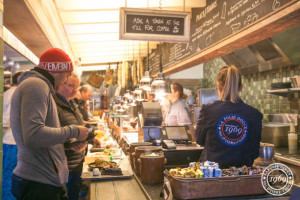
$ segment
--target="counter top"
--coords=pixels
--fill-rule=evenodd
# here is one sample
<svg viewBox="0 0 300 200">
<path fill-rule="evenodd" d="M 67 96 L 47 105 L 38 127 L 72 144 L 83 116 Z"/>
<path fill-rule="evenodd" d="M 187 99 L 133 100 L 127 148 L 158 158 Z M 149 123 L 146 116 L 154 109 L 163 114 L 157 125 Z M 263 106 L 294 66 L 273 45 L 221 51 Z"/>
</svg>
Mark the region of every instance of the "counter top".
<svg viewBox="0 0 300 200">
<path fill-rule="evenodd" d="M 277 160 L 282 161 L 298 166 L 300 166 L 300 149 L 298 149 L 297 154 L 289 154 L 288 152 L 288 148 L 275 148 L 275 153 L 274 158 Z"/>
</svg>

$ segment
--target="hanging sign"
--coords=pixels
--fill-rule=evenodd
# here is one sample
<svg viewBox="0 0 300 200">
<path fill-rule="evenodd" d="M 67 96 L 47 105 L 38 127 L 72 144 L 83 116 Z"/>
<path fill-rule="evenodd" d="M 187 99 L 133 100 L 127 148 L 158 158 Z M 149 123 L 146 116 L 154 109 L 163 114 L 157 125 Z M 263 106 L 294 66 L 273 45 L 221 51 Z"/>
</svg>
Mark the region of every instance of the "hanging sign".
<svg viewBox="0 0 300 200">
<path fill-rule="evenodd" d="M 189 42 L 190 36 L 190 14 L 187 12 L 170 11 L 162 10 L 134 9 L 136 8 L 120 8 L 120 39 L 129 40 L 137 40 L 156 41 L 179 42 Z"/>
</svg>

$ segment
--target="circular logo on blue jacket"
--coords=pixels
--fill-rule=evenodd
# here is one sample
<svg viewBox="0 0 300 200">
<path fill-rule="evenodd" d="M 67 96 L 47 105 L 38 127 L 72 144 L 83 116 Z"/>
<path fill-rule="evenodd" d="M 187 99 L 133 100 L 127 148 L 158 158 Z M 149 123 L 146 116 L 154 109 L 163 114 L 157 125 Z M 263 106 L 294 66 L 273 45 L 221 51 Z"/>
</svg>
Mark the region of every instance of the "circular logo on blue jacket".
<svg viewBox="0 0 300 200">
<path fill-rule="evenodd" d="M 238 115 L 233 114 L 229 114 L 224 116 L 218 121 L 217 128 L 217 132 L 218 136 L 222 142 L 226 144 L 226 145 L 235 146 L 241 145 L 245 140 L 247 138 L 248 130 L 248 125 L 245 119 L 242 117 Z"/>
</svg>

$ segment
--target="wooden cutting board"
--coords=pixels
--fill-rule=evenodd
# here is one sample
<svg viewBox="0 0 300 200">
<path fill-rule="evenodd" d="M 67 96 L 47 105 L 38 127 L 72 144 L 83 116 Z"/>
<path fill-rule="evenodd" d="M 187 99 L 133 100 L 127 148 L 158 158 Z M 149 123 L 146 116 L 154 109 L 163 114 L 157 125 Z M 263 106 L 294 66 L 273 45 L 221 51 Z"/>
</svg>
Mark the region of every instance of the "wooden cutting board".
<svg viewBox="0 0 300 200">
<path fill-rule="evenodd" d="M 122 170 L 123 175 L 101 175 L 101 171 L 99 176 L 95 176 L 94 177 L 93 172 L 82 172 L 81 178 L 83 179 L 81 180 L 109 180 L 126 179 L 130 179 L 132 175 L 133 174 L 131 174 L 127 171 L 126 170 Z"/>
</svg>

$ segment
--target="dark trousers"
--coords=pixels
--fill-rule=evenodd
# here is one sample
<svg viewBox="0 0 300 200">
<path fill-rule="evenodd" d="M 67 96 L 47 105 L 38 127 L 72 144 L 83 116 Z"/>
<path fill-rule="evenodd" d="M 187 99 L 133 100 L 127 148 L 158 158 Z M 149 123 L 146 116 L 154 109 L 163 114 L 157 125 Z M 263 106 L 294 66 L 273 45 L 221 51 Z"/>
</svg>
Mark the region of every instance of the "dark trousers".
<svg viewBox="0 0 300 200">
<path fill-rule="evenodd" d="M 68 198 L 66 194 L 66 189 L 63 187 L 57 187 L 50 185 L 24 179 L 14 174 L 12 176 L 12 193 L 16 198 L 18 200 L 67 200 Z"/>
<path fill-rule="evenodd" d="M 81 172 L 71 172 L 73 173 L 69 173 L 69 177 L 67 185 L 67 191 L 69 200 L 78 200 L 81 187 L 82 183 L 81 176 Z"/>
</svg>

